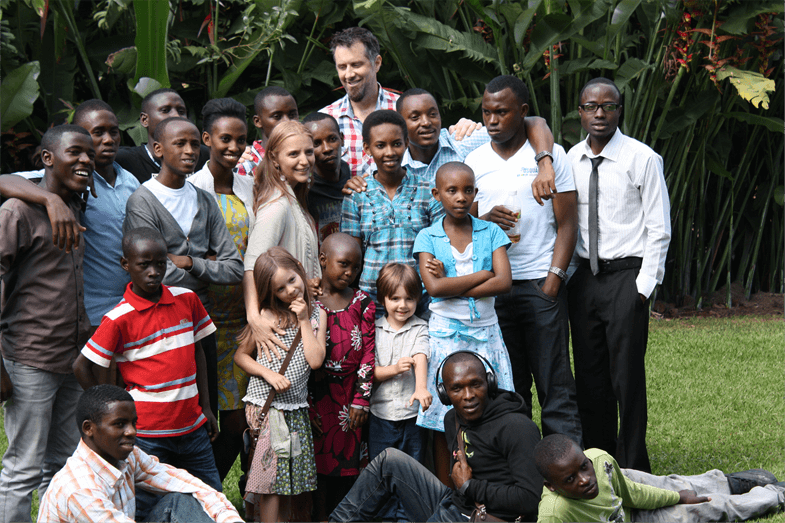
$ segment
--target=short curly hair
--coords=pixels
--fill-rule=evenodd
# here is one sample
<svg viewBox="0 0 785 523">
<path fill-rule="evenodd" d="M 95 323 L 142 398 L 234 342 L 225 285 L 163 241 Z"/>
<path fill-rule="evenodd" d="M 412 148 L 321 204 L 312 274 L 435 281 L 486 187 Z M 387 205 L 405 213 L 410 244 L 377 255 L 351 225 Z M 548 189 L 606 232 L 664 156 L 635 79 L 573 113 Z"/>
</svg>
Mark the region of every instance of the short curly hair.
<svg viewBox="0 0 785 523">
<path fill-rule="evenodd" d="M 75 414 L 75 418 L 79 432 L 82 434 L 82 426 L 84 421 L 88 420 L 98 424 L 108 411 L 111 404 L 117 402 L 134 402 L 133 398 L 128 392 L 121 388 L 114 385 L 106 384 L 102 384 L 88 388 L 80 397 L 78 401 Z"/>
<path fill-rule="evenodd" d="M 363 44 L 365 48 L 367 57 L 372 64 L 380 53 L 380 45 L 376 37 L 368 29 L 357 27 L 351 27 L 338 32 L 333 35 L 330 41 L 330 48 L 334 56 L 337 47 L 351 47 L 354 43 L 359 42 Z"/>
</svg>

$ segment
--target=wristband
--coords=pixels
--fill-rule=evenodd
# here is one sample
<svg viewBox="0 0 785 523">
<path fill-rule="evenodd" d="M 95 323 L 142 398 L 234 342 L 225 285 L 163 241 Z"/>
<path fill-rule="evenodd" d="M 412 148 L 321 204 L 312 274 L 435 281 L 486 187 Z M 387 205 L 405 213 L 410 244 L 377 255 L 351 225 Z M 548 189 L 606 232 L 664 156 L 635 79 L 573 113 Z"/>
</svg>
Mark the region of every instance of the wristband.
<svg viewBox="0 0 785 523">
<path fill-rule="evenodd" d="M 554 158 L 552 153 L 547 151 L 543 151 L 535 155 L 535 162 L 538 163 L 542 159 L 546 157 L 550 157 L 552 162 Z"/>
<path fill-rule="evenodd" d="M 567 280 L 567 275 L 565 271 L 558 267 L 552 266 L 551 266 L 548 271 L 558 276 L 562 281 L 562 282 L 566 282 Z"/>
</svg>

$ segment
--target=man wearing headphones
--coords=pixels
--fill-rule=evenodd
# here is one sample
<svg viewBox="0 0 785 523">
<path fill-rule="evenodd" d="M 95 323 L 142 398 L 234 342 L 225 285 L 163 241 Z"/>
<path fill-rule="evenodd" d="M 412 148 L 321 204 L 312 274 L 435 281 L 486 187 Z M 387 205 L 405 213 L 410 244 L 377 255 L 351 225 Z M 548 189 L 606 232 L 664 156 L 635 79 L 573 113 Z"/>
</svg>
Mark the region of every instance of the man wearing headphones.
<svg viewBox="0 0 785 523">
<path fill-rule="evenodd" d="M 452 452 L 452 480 L 456 489 L 446 487 L 420 463 L 398 450 L 389 448 L 380 454 L 361 474 L 353 487 L 330 516 L 330 521 L 371 521 L 392 495 L 399 498 L 409 521 L 460 521 L 468 519 L 475 509 L 506 521 L 512 521 L 520 517 L 523 521 L 535 521 L 543 483 L 533 461 L 533 448 L 541 438 L 537 427 L 524 413 L 524 401 L 518 394 L 498 389 L 495 374 L 479 355 L 469 351 L 458 351 L 444 359 L 437 374 L 437 394 L 443 403 L 455 407 L 444 416 L 445 433 Z"/>
</svg>

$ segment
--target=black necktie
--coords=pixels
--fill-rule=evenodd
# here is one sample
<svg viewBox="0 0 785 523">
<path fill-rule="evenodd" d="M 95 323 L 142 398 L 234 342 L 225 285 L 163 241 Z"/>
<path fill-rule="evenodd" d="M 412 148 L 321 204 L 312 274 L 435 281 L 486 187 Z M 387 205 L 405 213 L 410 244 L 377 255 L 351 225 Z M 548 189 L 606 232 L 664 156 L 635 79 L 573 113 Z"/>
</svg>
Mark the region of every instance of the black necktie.
<svg viewBox="0 0 785 523">
<path fill-rule="evenodd" d="M 590 267 L 594 275 L 597 275 L 599 271 L 598 246 L 598 231 L 599 227 L 598 212 L 598 165 L 602 162 L 603 157 L 590 158 L 592 165 L 592 169 L 589 182 L 589 253 Z"/>
</svg>

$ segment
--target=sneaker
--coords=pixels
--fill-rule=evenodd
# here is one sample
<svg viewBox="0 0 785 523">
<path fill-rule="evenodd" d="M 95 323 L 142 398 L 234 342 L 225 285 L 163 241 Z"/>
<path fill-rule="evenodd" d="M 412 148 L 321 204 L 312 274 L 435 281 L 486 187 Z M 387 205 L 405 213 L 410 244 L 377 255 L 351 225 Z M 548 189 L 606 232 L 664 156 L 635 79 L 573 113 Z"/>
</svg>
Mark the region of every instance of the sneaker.
<svg viewBox="0 0 785 523">
<path fill-rule="evenodd" d="M 770 484 L 777 483 L 777 478 L 771 473 L 763 469 L 753 469 L 732 473 L 725 475 L 729 484 L 731 494 L 735 495 L 747 493 L 753 488 L 757 486 L 764 486 Z"/>
</svg>

